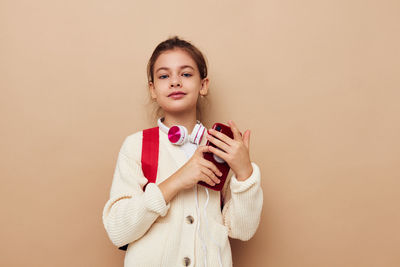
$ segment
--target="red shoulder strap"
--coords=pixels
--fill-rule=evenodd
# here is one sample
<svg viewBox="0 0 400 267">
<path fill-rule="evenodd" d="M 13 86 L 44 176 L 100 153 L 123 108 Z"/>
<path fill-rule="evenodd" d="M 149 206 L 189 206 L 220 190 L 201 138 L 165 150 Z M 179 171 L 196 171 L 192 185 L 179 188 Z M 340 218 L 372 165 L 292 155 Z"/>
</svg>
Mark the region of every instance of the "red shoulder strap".
<svg viewBox="0 0 400 267">
<path fill-rule="evenodd" d="M 144 176 L 148 179 L 148 182 L 143 188 L 143 192 L 148 183 L 155 183 L 156 182 L 158 162 L 159 148 L 159 127 L 155 127 L 143 130 L 142 152 L 141 159 L 142 168 Z"/>
<path fill-rule="evenodd" d="M 142 168 L 144 176 L 148 179 L 148 182 L 143 188 L 144 192 L 148 183 L 152 183 L 156 182 L 158 163 L 159 147 L 159 127 L 156 127 L 143 130 L 142 152 L 141 159 Z M 128 243 L 125 245 L 118 248 L 125 251 L 126 251 L 128 247 Z"/>
</svg>

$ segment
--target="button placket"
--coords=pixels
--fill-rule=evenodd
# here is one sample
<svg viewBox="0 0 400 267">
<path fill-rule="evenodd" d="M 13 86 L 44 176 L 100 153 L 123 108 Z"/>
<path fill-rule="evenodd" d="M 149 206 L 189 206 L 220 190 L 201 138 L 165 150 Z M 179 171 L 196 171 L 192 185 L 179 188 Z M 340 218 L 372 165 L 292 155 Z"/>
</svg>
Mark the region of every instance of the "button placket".
<svg viewBox="0 0 400 267">
<path fill-rule="evenodd" d="M 183 213 L 181 214 L 182 226 L 181 241 L 183 245 L 180 248 L 178 254 L 180 257 L 181 264 L 184 266 L 193 266 L 194 262 L 195 249 L 196 231 L 195 223 L 196 217 L 195 212 L 196 214 L 196 201 L 195 196 L 193 190 L 185 190 L 180 194 L 183 199 Z"/>
</svg>

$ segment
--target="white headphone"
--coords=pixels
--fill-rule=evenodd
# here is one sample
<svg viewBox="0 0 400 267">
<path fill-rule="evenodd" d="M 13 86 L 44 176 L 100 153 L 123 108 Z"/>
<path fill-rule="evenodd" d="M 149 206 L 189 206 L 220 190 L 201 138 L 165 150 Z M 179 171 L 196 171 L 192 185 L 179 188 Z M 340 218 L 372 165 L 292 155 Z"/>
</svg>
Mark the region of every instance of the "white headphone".
<svg viewBox="0 0 400 267">
<path fill-rule="evenodd" d="M 166 133 L 168 134 L 168 138 L 172 144 L 178 145 L 182 145 L 189 141 L 194 144 L 199 145 L 201 141 L 205 131 L 205 128 L 199 120 L 197 120 L 197 122 L 191 134 L 189 136 L 186 127 L 180 125 L 176 125 L 169 128 L 164 124 L 162 122 L 164 121 L 164 117 L 158 119 L 157 123 L 160 128 Z"/>
</svg>

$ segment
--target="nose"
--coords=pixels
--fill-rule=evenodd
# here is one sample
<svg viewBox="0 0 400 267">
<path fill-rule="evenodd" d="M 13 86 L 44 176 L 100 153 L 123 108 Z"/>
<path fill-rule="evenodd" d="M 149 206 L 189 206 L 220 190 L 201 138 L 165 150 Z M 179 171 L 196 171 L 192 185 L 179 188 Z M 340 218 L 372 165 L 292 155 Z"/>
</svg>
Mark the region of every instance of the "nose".
<svg viewBox="0 0 400 267">
<path fill-rule="evenodd" d="M 170 86 L 171 88 L 176 87 L 181 87 L 182 84 L 179 78 L 175 76 L 171 79 Z"/>
</svg>

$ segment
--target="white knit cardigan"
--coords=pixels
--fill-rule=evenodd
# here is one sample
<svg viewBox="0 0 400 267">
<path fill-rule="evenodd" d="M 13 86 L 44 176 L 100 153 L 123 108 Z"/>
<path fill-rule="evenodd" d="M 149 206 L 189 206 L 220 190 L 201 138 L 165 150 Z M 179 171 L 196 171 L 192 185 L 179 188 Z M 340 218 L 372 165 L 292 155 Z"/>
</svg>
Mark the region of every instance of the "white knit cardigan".
<svg viewBox="0 0 400 267">
<path fill-rule="evenodd" d="M 147 182 L 141 168 L 142 130 L 126 137 L 119 152 L 111 188 L 110 197 L 103 209 L 103 224 L 110 239 L 114 245 L 118 247 L 129 244 L 125 257 L 124 267 L 179 266 L 204 266 L 204 260 L 207 259 L 207 266 L 218 266 L 221 258 L 223 266 L 232 266 L 232 256 L 228 236 L 245 241 L 250 239 L 255 233 L 258 227 L 263 203 L 263 194 L 260 184 L 260 169 L 255 163 L 251 162 L 253 169 L 251 176 L 245 181 L 238 181 L 231 169 L 227 180 L 222 191 L 224 205 L 222 213 L 220 207 L 220 192 L 208 189 L 209 198 L 205 213 L 203 209 L 207 199 L 206 187 L 199 185 L 189 189 L 180 191 L 167 205 L 158 185 L 178 170 L 188 159 L 184 151 L 169 142 L 167 134 L 159 129 L 159 161 L 156 184 L 148 184 L 144 193 L 142 189 Z M 207 132 L 205 132 L 200 145 L 205 145 Z M 198 200 L 198 210 L 196 202 L 196 189 Z M 199 233 L 196 231 L 200 222 Z"/>
</svg>

